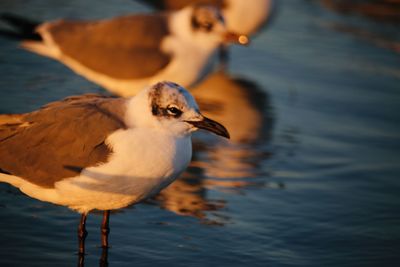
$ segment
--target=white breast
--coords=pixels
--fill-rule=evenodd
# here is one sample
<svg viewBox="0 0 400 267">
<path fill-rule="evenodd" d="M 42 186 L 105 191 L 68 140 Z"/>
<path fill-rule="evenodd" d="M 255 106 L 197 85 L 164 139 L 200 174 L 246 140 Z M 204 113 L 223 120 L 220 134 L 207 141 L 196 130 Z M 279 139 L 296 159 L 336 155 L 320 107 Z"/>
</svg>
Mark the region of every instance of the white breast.
<svg viewBox="0 0 400 267">
<path fill-rule="evenodd" d="M 65 196 L 65 200 L 71 208 L 83 211 L 94 209 L 118 209 L 137 202 L 156 194 L 179 176 L 188 165 L 191 159 L 192 150 L 190 137 L 177 137 L 170 135 L 163 131 L 136 128 L 114 132 L 106 141 L 111 147 L 114 152 L 108 163 L 95 167 L 85 169 L 80 176 L 64 180 L 56 184 L 57 192 Z"/>
</svg>

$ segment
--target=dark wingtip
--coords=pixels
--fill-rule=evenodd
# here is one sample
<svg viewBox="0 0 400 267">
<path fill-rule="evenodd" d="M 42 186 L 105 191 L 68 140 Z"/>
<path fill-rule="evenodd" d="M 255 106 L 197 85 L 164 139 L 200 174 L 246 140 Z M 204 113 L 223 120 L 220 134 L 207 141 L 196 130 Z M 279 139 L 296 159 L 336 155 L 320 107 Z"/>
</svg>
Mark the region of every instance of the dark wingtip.
<svg viewBox="0 0 400 267">
<path fill-rule="evenodd" d="M 21 40 L 25 39 L 37 41 L 41 41 L 42 39 L 40 35 L 36 31 L 36 27 L 41 23 L 22 17 L 22 16 L 10 13 L 0 13 L 0 20 L 7 24 L 13 28 L 12 30 L 4 29 L 0 29 L 0 34 L 9 38 L 17 39 Z"/>
</svg>

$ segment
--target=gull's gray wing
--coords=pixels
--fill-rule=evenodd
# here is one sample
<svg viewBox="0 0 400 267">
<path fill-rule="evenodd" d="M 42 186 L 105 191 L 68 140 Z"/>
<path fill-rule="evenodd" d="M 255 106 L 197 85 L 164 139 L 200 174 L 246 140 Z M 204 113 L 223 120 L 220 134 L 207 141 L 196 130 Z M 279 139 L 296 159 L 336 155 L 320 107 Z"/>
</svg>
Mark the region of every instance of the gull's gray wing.
<svg viewBox="0 0 400 267">
<path fill-rule="evenodd" d="M 168 16 L 163 14 L 145 14 L 139 15 L 123 16 L 107 20 L 95 21 L 71 21 L 61 20 L 45 24 L 45 32 L 49 33 L 55 43 L 59 48 L 64 56 L 68 56 L 86 67 L 95 71 L 117 79 L 137 79 L 152 76 L 166 66 L 170 61 L 170 55 L 162 51 L 160 47 L 163 39 L 169 34 L 168 23 Z"/>
<path fill-rule="evenodd" d="M 43 187 L 53 187 L 56 182 L 68 177 L 72 177 L 78 175 L 82 169 L 91 166 L 95 166 L 101 163 L 106 162 L 112 151 L 105 143 L 107 136 L 119 129 L 126 127 L 123 120 L 125 109 L 125 100 L 120 98 L 114 98 L 96 95 L 85 95 L 67 98 L 61 101 L 54 102 L 34 112 L 18 115 L 0 115 L 0 172 L 17 176 Z"/>
</svg>

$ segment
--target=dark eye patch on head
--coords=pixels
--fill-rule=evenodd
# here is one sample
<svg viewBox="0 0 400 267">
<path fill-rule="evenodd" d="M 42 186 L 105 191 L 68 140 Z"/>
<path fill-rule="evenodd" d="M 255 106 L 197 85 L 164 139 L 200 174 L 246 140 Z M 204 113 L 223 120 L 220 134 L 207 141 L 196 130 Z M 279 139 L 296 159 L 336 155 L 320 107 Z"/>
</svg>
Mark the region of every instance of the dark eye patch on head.
<svg viewBox="0 0 400 267">
<path fill-rule="evenodd" d="M 210 6 L 198 5 L 200 6 L 195 6 L 194 9 L 193 14 L 191 18 L 191 24 L 193 29 L 196 30 L 201 30 L 207 32 L 209 32 L 213 30 L 215 24 L 219 22 L 224 22 L 224 20 L 221 14 L 216 8 Z"/>
<path fill-rule="evenodd" d="M 172 116 L 176 118 L 180 117 L 182 114 L 182 110 L 177 107 L 173 106 L 168 106 L 167 108 L 167 112 L 168 112 L 170 116 Z"/>
<path fill-rule="evenodd" d="M 152 105 L 152 114 L 155 116 L 159 117 L 174 118 L 178 118 L 182 115 L 183 111 L 176 107 L 162 107 L 155 104 L 156 105 Z"/>
<path fill-rule="evenodd" d="M 169 82 L 160 82 L 153 87 L 149 94 L 151 107 L 151 111 L 153 115 L 158 117 L 173 118 L 178 118 L 182 115 L 183 111 L 181 109 L 177 104 L 172 104 L 178 102 L 179 94 L 175 93 L 176 92 L 171 92 L 170 97 L 167 101 L 163 99 L 162 92 L 164 86 L 175 87 L 181 93 L 181 87 L 175 83 Z"/>
</svg>

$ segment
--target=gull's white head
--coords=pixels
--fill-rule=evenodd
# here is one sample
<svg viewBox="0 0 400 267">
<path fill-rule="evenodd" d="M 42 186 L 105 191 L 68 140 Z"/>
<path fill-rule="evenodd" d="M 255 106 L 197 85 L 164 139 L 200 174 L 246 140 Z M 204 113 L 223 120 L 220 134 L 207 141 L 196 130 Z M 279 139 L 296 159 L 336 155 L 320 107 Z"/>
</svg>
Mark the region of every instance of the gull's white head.
<svg viewBox="0 0 400 267">
<path fill-rule="evenodd" d="M 216 47 L 224 43 L 236 43 L 244 45 L 248 44 L 249 40 L 247 36 L 237 34 L 228 30 L 225 24 L 225 21 L 220 9 L 214 6 L 206 5 L 192 5 L 176 12 L 172 21 L 172 29 L 176 35 L 183 37 L 186 41 L 194 43 L 204 47 Z"/>
<path fill-rule="evenodd" d="M 146 127 L 164 131 L 177 136 L 181 136 L 188 135 L 192 132 L 198 129 L 202 129 L 207 130 L 224 137 L 229 138 L 229 133 L 223 125 L 204 116 L 200 112 L 198 105 L 193 97 L 186 89 L 175 83 L 167 81 L 163 81 L 156 84 L 145 89 L 133 98 L 128 113 L 131 118 L 127 118 L 128 125 Z"/>
</svg>

